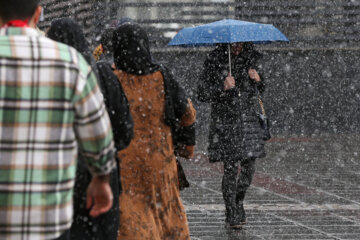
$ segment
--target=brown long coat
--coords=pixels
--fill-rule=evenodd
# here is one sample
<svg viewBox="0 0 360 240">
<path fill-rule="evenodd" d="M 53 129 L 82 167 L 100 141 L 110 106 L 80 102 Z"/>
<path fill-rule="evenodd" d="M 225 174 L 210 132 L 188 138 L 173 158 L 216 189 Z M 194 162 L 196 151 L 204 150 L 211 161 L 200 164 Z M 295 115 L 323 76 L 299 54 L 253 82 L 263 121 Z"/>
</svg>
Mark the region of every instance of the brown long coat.
<svg viewBox="0 0 360 240">
<path fill-rule="evenodd" d="M 124 239 L 129 240 L 162 240 L 167 239 L 186 240 L 190 239 L 186 215 L 180 197 L 176 162 L 170 127 L 164 123 L 164 113 L 165 101 L 163 75 L 159 72 L 152 73 L 154 74 L 138 76 L 115 70 L 115 73 L 121 83 L 130 104 L 130 110 L 134 120 L 134 137 L 128 148 L 121 151 L 117 154 L 121 160 L 120 167 L 120 172 L 123 190 L 120 196 L 120 222 L 118 240 Z M 188 109 L 182 120 L 182 125 L 187 126 L 195 123 L 195 111 L 189 100 Z"/>
</svg>

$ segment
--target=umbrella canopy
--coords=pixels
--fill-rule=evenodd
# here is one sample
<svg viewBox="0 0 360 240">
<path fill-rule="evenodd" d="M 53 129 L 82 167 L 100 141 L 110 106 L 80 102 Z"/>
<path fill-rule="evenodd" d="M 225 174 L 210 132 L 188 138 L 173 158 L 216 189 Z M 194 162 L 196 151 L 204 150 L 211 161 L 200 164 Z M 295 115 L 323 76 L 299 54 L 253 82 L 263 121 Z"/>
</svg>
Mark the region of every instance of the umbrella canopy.
<svg viewBox="0 0 360 240">
<path fill-rule="evenodd" d="M 173 46 L 179 45 L 180 46 L 199 46 L 214 45 L 218 43 L 250 42 L 257 43 L 267 43 L 279 41 L 289 41 L 284 34 L 283 34 L 271 24 L 263 24 L 252 22 L 228 19 L 223 20 L 194 27 L 185 28 L 179 31 L 176 36 L 172 39 L 168 45 Z"/>
</svg>

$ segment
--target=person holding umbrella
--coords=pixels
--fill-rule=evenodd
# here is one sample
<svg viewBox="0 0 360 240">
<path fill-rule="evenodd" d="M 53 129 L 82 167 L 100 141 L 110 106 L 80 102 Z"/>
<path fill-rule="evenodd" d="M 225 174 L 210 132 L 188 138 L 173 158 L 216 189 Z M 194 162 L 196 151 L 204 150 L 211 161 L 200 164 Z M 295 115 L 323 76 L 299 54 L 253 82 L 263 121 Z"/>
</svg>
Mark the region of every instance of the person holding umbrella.
<svg viewBox="0 0 360 240">
<path fill-rule="evenodd" d="M 208 56 L 204 64 L 204 68 L 200 78 L 197 91 L 197 99 L 211 104 L 211 117 L 208 152 L 210 162 L 218 162 L 220 161 L 224 163 L 224 172 L 222 184 L 222 191 L 225 204 L 226 226 L 234 229 L 239 228 L 246 223 L 246 216 L 243 204 L 246 192 L 252 181 L 255 170 L 255 159 L 260 158 L 265 156 L 264 144 L 265 144 L 263 133 L 256 111 L 258 106 L 257 91 L 262 94 L 265 89 L 264 80 L 263 76 L 258 73 L 257 61 L 263 56 L 254 49 L 253 43 L 249 42 L 242 43 L 237 42 L 229 44 L 217 44 L 215 48 Z M 241 171 L 238 176 L 238 169 L 240 165 Z"/>
<path fill-rule="evenodd" d="M 241 228 L 242 224 L 247 223 L 243 203 L 247 189 L 250 185 L 255 171 L 255 159 L 265 156 L 264 143 L 270 136 L 268 121 L 259 96 L 265 89 L 262 76 L 258 72 L 257 61 L 263 56 L 254 49 L 254 43 L 261 44 L 276 42 L 285 42 L 289 41 L 283 33 L 271 24 L 266 24 L 230 19 L 225 19 L 193 27 L 182 28 L 169 43 L 168 46 L 176 46 L 191 47 L 216 45 L 215 49 L 210 53 L 204 64 L 204 69 L 198 85 L 197 96 L 200 101 L 210 103 L 212 111 L 211 116 L 208 151 L 210 162 L 224 162 L 224 174 L 222 187 L 226 210 L 226 226 L 233 228 Z M 237 176 L 239 164 L 242 172 Z M 256 111 L 257 106 L 261 109 L 261 113 Z"/>
</svg>

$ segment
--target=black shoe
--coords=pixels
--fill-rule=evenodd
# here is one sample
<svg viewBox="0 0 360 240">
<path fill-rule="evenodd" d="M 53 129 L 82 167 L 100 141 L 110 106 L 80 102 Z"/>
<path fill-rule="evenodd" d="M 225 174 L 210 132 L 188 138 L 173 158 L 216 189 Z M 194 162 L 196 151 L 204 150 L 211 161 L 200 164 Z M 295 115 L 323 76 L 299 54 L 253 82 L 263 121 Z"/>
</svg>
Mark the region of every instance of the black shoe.
<svg viewBox="0 0 360 240">
<path fill-rule="evenodd" d="M 247 223 L 246 214 L 244 208 L 243 203 L 239 204 L 238 205 L 237 212 L 239 216 L 240 223 L 243 225 Z"/>
<path fill-rule="evenodd" d="M 225 228 L 236 230 L 238 230 L 242 229 L 243 225 L 241 224 L 231 224 L 227 222 L 225 224 Z"/>
<path fill-rule="evenodd" d="M 232 207 L 226 207 L 226 208 L 225 216 L 226 214 L 225 222 L 225 226 L 226 228 L 235 229 L 240 229 L 242 228 L 241 217 L 239 214 L 237 205 Z"/>
</svg>

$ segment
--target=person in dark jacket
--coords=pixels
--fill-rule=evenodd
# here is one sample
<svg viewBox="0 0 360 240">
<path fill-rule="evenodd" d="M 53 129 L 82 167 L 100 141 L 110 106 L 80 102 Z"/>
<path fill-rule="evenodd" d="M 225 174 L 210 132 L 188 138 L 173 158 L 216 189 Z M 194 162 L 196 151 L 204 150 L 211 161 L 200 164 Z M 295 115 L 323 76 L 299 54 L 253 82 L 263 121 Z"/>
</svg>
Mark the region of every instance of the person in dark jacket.
<svg viewBox="0 0 360 240">
<path fill-rule="evenodd" d="M 100 61 L 96 63 L 90 52 L 87 41 L 80 26 L 74 20 L 67 18 L 62 18 L 52 22 L 51 26 L 48 32 L 48 37 L 56 41 L 62 42 L 75 48 L 82 54 L 97 75 L 99 84 L 104 97 L 104 101 L 111 121 L 114 138 L 115 146 L 118 151 L 127 147 L 133 137 L 133 121 L 129 109 L 128 102 L 121 85 L 112 71 L 110 64 L 104 61 Z M 74 219 L 71 228 L 71 239 L 78 240 L 112 240 L 117 238 L 117 231 L 119 224 L 119 196 L 121 189 L 119 174 L 119 168 L 115 169 L 111 174 L 111 187 L 113 192 L 114 198 L 112 209 L 108 212 L 94 219 L 90 217 L 88 209 L 86 207 L 86 198 L 85 191 L 91 179 L 91 173 L 86 169 L 83 161 L 79 158 L 77 166 L 76 179 L 74 191 Z"/>
<path fill-rule="evenodd" d="M 262 78 L 257 71 L 257 61 L 262 55 L 255 50 L 252 43 L 233 43 L 230 48 L 227 44 L 219 44 L 209 55 L 204 64 L 204 68 L 198 85 L 197 96 L 199 101 L 210 103 L 211 107 L 211 121 L 210 125 L 208 153 L 210 162 L 217 162 L 222 161 L 224 164 L 224 172 L 222 184 L 222 189 L 226 212 L 226 226 L 233 228 L 240 228 L 242 224 L 246 224 L 246 217 L 243 205 L 246 191 L 250 185 L 255 171 L 255 158 L 265 157 L 264 143 L 264 135 L 257 114 L 258 101 L 256 92 L 264 92 L 265 87 Z M 231 49 L 231 66 L 229 64 L 229 49 Z M 241 171 L 238 177 L 238 168 L 240 164 Z M 228 70 L 232 68 L 232 73 Z"/>
</svg>

